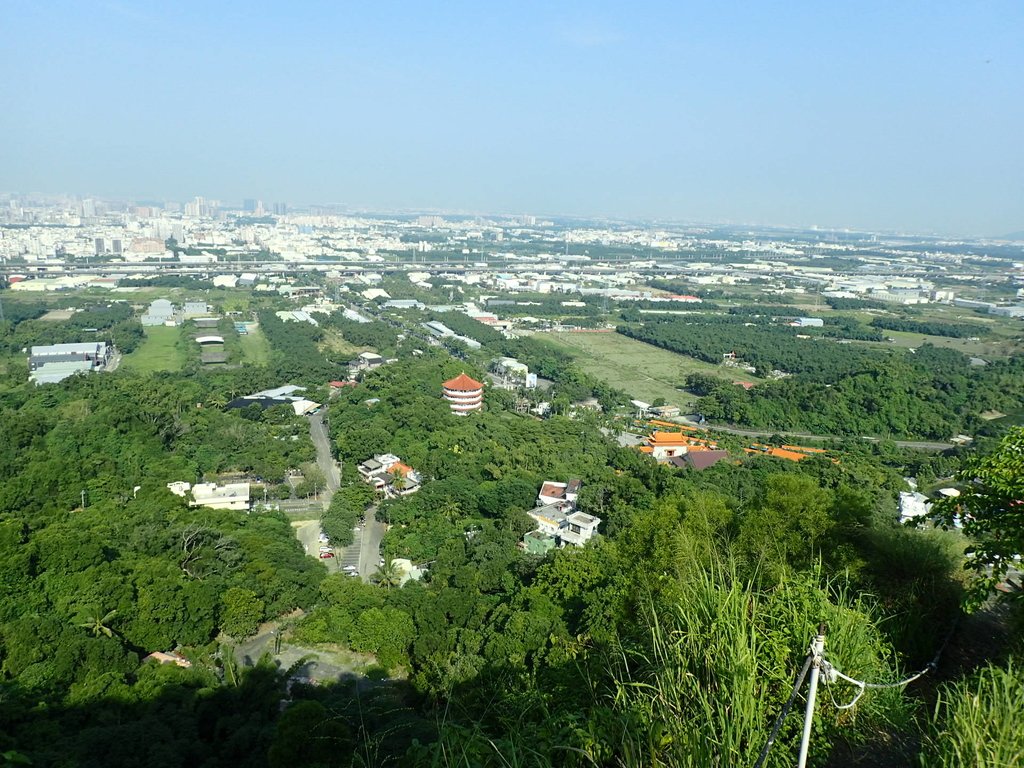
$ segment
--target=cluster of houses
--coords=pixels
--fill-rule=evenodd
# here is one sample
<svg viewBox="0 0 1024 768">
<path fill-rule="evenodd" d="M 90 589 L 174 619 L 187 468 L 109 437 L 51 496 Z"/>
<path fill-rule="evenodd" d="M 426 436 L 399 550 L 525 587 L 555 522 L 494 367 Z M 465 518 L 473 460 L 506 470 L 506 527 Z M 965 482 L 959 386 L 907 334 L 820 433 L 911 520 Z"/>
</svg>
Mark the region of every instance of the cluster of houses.
<svg viewBox="0 0 1024 768">
<path fill-rule="evenodd" d="M 908 479 L 911 487 L 911 492 L 900 492 L 898 504 L 899 514 L 899 523 L 904 524 L 912 523 L 916 525 L 925 520 L 931 515 L 933 503 L 929 497 L 917 491 L 917 486 L 915 481 Z M 961 491 L 953 486 L 940 489 L 936 492 L 939 496 L 948 499 L 961 496 Z M 958 514 L 954 518 L 954 525 L 958 528 L 962 527 L 962 522 Z"/>
<path fill-rule="evenodd" d="M 582 546 L 593 538 L 602 520 L 597 517 L 577 510 L 576 506 L 581 483 L 576 479 L 567 482 L 545 481 L 539 491 L 535 508 L 526 513 L 537 523 L 537 528 L 524 535 L 522 547 L 527 553 L 543 555 L 556 547 Z"/>
<path fill-rule="evenodd" d="M 398 456 L 391 454 L 378 454 L 358 465 L 358 471 L 363 480 L 388 497 L 407 496 L 419 490 L 422 483 L 422 477 L 419 472 L 401 461 Z"/>
<path fill-rule="evenodd" d="M 170 300 L 163 299 L 153 300 L 146 312 L 141 315 L 140 321 L 143 326 L 174 326 L 181 325 L 183 321 L 196 318 L 204 318 L 211 314 L 211 309 L 206 301 L 185 301 L 179 310 Z"/>
</svg>

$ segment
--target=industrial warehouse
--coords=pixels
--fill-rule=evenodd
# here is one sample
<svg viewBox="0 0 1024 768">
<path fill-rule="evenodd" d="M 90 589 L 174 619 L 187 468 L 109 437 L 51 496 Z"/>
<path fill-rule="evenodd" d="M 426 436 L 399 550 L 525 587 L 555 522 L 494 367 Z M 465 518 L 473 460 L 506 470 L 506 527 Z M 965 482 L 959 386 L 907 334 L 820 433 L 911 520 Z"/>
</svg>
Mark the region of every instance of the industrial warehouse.
<svg viewBox="0 0 1024 768">
<path fill-rule="evenodd" d="M 57 383 L 79 372 L 90 372 L 104 369 L 109 362 L 113 348 L 105 341 L 96 342 L 66 343 L 31 347 L 29 362 L 30 380 L 36 384 Z"/>
</svg>

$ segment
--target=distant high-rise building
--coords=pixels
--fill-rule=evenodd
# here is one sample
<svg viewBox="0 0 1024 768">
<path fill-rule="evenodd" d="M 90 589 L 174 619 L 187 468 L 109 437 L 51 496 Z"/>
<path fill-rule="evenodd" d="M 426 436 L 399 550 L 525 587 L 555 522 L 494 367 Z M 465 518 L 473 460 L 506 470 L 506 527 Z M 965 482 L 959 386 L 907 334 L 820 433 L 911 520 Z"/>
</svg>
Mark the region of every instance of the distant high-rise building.
<svg viewBox="0 0 1024 768">
<path fill-rule="evenodd" d="M 252 213 L 256 211 L 256 199 L 247 198 L 243 202 L 243 211 L 247 213 Z"/>
<path fill-rule="evenodd" d="M 96 255 L 101 255 L 105 253 L 105 242 L 104 238 L 95 238 L 94 242 Z"/>
<path fill-rule="evenodd" d="M 191 217 L 204 217 L 210 215 L 210 206 L 203 197 L 198 196 L 191 202 L 185 204 L 184 211 L 185 215 Z"/>
<path fill-rule="evenodd" d="M 113 254 L 120 255 L 122 252 L 122 240 L 114 238 L 111 242 L 111 249 Z"/>
<path fill-rule="evenodd" d="M 81 204 L 81 215 L 84 217 L 94 217 L 96 214 L 96 210 L 95 201 L 91 199 L 84 199 Z"/>
<path fill-rule="evenodd" d="M 273 213 L 276 215 L 287 215 L 287 204 L 282 202 L 278 202 L 273 204 Z"/>
</svg>

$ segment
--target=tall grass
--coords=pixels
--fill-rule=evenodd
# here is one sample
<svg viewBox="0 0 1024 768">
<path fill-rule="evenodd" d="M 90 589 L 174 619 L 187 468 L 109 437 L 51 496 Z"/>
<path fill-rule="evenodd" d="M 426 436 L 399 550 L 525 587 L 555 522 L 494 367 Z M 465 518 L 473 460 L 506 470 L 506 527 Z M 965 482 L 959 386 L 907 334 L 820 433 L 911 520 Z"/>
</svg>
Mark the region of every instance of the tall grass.
<svg viewBox="0 0 1024 768">
<path fill-rule="evenodd" d="M 959 768 L 964 765 L 979 768 L 1009 768 L 1024 765 L 1024 729 L 1020 721 L 1024 708 L 1024 669 L 1012 661 L 1004 668 L 989 665 L 971 679 L 947 686 L 939 694 L 930 736 L 926 741 L 921 756 L 921 765 L 930 768 Z"/>
<path fill-rule="evenodd" d="M 817 624 L 823 620 L 829 625 L 825 655 L 843 672 L 863 680 L 884 681 L 899 679 L 889 660 L 893 653 L 877 627 L 870 607 L 851 599 L 840 584 L 823 584 L 819 573 L 791 575 L 772 589 L 756 579 L 742 580 L 728 567 L 694 571 L 680 578 L 664 576 L 614 642 L 592 646 L 585 659 L 577 659 L 577 686 L 589 694 L 571 697 L 579 708 L 567 710 L 560 696 L 542 688 L 533 694 L 545 703 L 496 729 L 485 727 L 482 721 L 439 723 L 439 740 L 410 754 L 410 765 L 449 768 L 465 766 L 551 766 L 639 768 L 728 768 L 753 765 L 791 689 L 795 672 L 801 667 Z M 848 701 L 855 691 L 848 686 L 820 688 L 811 749 L 811 764 L 822 765 L 839 739 L 857 745 L 880 732 L 904 729 L 910 724 L 912 705 L 898 689 L 868 691 L 854 710 L 838 711 L 833 704 Z M 779 734 L 766 766 L 790 768 L 796 762 L 806 686 Z"/>
<path fill-rule="evenodd" d="M 848 674 L 878 679 L 894 679 L 895 673 L 885 661 L 887 649 L 862 605 L 845 606 L 831 602 L 810 576 L 791 578 L 773 590 L 759 590 L 726 574 L 705 572 L 682 583 L 676 601 L 667 611 L 649 603 L 641 620 L 649 634 L 645 646 L 621 649 L 613 672 L 615 708 L 630 721 L 615 749 L 621 766 L 721 766 L 752 765 L 767 738 L 774 719 L 790 692 L 794 671 L 802 664 L 815 626 L 821 619 L 829 623 L 828 656 Z M 840 713 L 829 703 L 829 692 L 822 691 L 812 744 L 812 758 L 820 763 L 841 731 L 845 739 L 865 738 L 873 728 L 903 726 L 911 711 L 899 691 L 875 691 L 852 711 Z M 795 712 L 784 724 L 767 766 L 790 766 L 794 763 L 802 717 Z M 835 696 L 849 698 L 849 688 Z"/>
</svg>

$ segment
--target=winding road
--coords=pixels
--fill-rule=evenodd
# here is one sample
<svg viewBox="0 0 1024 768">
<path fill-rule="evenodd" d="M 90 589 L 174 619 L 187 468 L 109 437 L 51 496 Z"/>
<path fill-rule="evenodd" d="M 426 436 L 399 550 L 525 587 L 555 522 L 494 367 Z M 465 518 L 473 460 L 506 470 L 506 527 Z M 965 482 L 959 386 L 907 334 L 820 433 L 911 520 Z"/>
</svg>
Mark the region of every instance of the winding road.
<svg viewBox="0 0 1024 768">
<path fill-rule="evenodd" d="M 386 528 L 384 524 L 376 519 L 376 504 L 366 508 L 364 515 L 365 520 L 352 545 L 341 550 L 335 550 L 335 558 L 325 561 L 329 571 L 333 572 L 342 567 L 342 563 L 351 564 L 353 548 L 358 551 L 358 574 L 366 582 L 377 572 L 380 558 L 380 547 Z M 322 496 L 323 510 L 327 509 L 333 495 L 340 487 L 341 473 L 338 464 L 333 458 L 328 431 L 324 422 L 325 411 L 321 410 L 309 417 L 311 438 L 316 449 L 317 463 L 325 478 L 327 487 Z M 319 548 L 312 545 L 312 539 L 319 535 L 319 521 L 315 521 L 315 534 L 311 528 L 303 527 L 296 531 L 310 555 Z"/>
<path fill-rule="evenodd" d="M 883 438 L 868 436 L 828 435 L 818 435 L 798 432 L 771 430 L 754 430 L 716 424 L 700 424 L 688 418 L 680 416 L 668 419 L 681 425 L 695 427 L 710 431 L 714 431 L 752 438 L 765 438 L 777 435 L 804 440 L 818 440 L 825 441 L 830 440 L 853 439 L 876 443 L 882 442 Z M 894 445 L 903 448 L 926 451 L 943 451 L 954 447 L 953 443 L 937 441 L 923 441 L 893 440 Z"/>
</svg>

